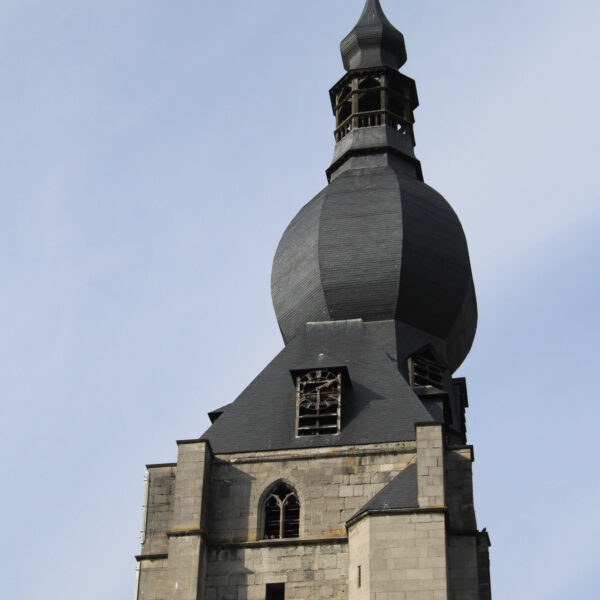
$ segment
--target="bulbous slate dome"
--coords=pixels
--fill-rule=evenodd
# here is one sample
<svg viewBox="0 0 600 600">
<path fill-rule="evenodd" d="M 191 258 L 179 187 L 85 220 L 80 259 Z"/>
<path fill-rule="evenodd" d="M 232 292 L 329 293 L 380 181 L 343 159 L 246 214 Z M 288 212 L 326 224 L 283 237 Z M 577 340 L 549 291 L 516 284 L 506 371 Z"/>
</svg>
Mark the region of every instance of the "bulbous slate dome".
<svg viewBox="0 0 600 600">
<path fill-rule="evenodd" d="M 471 348 L 476 326 L 476 305 L 466 240 L 458 217 L 442 196 L 424 183 L 404 176 L 391 166 L 347 170 L 303 207 L 284 232 L 275 255 L 272 273 L 272 297 L 279 325 L 286 344 L 308 322 L 353 319 L 372 321 L 397 320 L 447 342 L 449 367 L 456 369 Z"/>
<path fill-rule="evenodd" d="M 413 110 L 418 104 L 413 80 L 401 74 L 385 60 L 385 53 L 379 53 L 381 60 L 351 69 L 330 91 L 337 122 L 334 160 L 328 172 L 330 183 L 300 211 L 285 230 L 275 254 L 271 278 L 272 298 L 280 329 L 286 344 L 309 322 L 361 319 L 366 322 L 395 321 L 409 327 L 426 341 L 428 336 L 444 348 L 449 369 L 454 371 L 465 358 L 473 342 L 477 320 L 477 309 L 466 240 L 460 221 L 451 207 L 441 195 L 422 181 L 420 165 L 414 156 Z M 388 25 L 378 0 L 367 0 L 364 16 L 367 12 Z M 404 39 L 400 35 L 396 41 L 399 53 L 404 51 Z M 389 37 L 382 37 L 388 56 L 391 51 Z M 341 49 L 345 60 L 348 42 L 345 38 Z"/>
</svg>

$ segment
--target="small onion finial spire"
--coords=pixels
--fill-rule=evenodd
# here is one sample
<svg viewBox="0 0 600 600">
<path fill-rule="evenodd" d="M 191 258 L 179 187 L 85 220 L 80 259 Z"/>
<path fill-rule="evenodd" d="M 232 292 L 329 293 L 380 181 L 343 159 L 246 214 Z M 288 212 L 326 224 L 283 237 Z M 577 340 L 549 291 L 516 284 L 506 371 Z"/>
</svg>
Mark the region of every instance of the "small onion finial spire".
<svg viewBox="0 0 600 600">
<path fill-rule="evenodd" d="M 343 39 L 340 45 L 344 66 L 346 70 L 380 66 L 387 66 L 397 70 L 405 63 L 407 58 L 404 37 L 389 21 L 382 10 L 379 0 L 367 0 L 364 9 L 357 23 L 350 33 Z"/>
</svg>

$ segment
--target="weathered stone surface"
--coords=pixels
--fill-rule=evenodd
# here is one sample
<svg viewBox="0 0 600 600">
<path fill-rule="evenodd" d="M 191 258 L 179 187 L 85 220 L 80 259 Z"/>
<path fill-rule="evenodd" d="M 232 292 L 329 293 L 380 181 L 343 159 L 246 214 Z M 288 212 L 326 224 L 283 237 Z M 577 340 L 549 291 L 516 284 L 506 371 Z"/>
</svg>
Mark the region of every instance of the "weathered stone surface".
<svg viewBox="0 0 600 600">
<path fill-rule="evenodd" d="M 159 560 L 146 560 L 142 561 L 139 567 L 138 600 L 164 600 L 167 595 L 167 559 Z"/>
<path fill-rule="evenodd" d="M 209 481 L 212 453 L 207 442 L 200 441 L 192 443 L 179 443 L 179 447 L 171 524 L 169 532 L 167 582 L 167 599 L 172 600 L 196 600 L 204 595 L 206 560 L 206 546 L 202 533 L 207 519 L 205 497 L 206 492 L 205 487 Z"/>
<path fill-rule="evenodd" d="M 445 507 L 444 482 L 444 451 L 443 426 L 438 424 L 417 425 L 417 458 L 418 476 L 419 506 L 423 508 L 432 507 Z"/>
<path fill-rule="evenodd" d="M 285 597 L 293 600 L 311 598 L 322 600 L 333 598 L 344 598 L 346 594 L 347 568 L 347 549 L 345 543 L 332 544 L 296 545 L 283 546 L 269 545 L 260 547 L 229 549 L 225 550 L 213 549 L 209 554 L 207 569 L 207 583 L 206 600 L 222 600 L 246 598 L 250 600 L 262 600 L 265 596 L 265 588 L 267 583 L 285 583 Z"/>
<path fill-rule="evenodd" d="M 148 481 L 148 491 L 145 506 L 146 515 L 144 525 L 145 529 L 142 536 L 142 544 L 141 555 L 163 554 L 167 552 L 168 546 L 167 532 L 170 528 L 170 522 L 173 509 L 173 504 L 176 468 L 170 465 L 149 468 L 147 473 Z"/>
<path fill-rule="evenodd" d="M 326 454 L 313 453 L 309 450 L 300 452 L 279 452 L 220 456 L 213 462 L 211 470 L 211 486 L 208 494 L 210 505 L 210 523 L 207 529 L 211 542 L 218 544 L 253 541 L 262 538 L 262 502 L 265 492 L 281 478 L 296 490 L 301 504 L 300 531 L 303 538 L 337 537 L 345 536 L 345 523 L 354 513 L 414 460 L 414 445 L 379 444 L 381 445 L 333 448 Z M 373 474 L 378 474 L 374 483 L 356 483 L 360 481 L 370 482 Z"/>
<path fill-rule="evenodd" d="M 349 600 L 361 600 L 367 597 L 393 600 L 416 597 L 447 598 L 446 549 L 446 537 L 444 515 L 440 513 L 420 514 L 370 515 L 349 528 Z M 361 585 L 359 588 L 357 575 L 359 566 L 361 571 Z"/>
</svg>

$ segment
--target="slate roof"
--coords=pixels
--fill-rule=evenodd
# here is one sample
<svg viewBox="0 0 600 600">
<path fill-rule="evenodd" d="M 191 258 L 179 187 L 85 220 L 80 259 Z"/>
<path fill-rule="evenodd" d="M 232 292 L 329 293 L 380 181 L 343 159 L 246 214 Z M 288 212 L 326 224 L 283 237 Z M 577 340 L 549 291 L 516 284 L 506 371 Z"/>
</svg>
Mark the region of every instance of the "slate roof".
<svg viewBox="0 0 600 600">
<path fill-rule="evenodd" d="M 382 9 L 378 0 L 366 0 L 365 6 L 358 22 L 352 30 L 342 41 L 340 45 L 344 66 L 347 70 L 365 68 L 376 66 L 388 66 L 394 69 L 399 69 L 406 61 L 407 57 L 403 35 L 389 22 Z"/>
<path fill-rule="evenodd" d="M 477 309 L 466 240 L 458 217 L 442 196 L 423 182 L 411 149 L 408 153 L 398 146 L 382 144 L 380 127 L 362 127 L 351 133 L 355 147 L 337 147 L 349 157 L 332 173 L 331 183 L 299 211 L 282 236 L 274 258 L 271 285 L 274 308 L 286 346 L 232 404 L 209 413 L 213 424 L 204 434 L 216 453 L 227 453 L 407 441 L 415 438 L 415 423 L 433 420 L 430 414 L 405 379 L 408 358 L 426 344 L 436 349 L 452 373 L 463 361 L 473 341 L 477 320 Z M 346 367 L 352 386 L 343 392 L 341 430 L 337 435 L 295 437 L 296 404 L 292 371 Z M 406 60 L 403 36 L 386 19 L 378 0 L 367 0 L 359 22 L 341 44 L 346 69 L 360 69 L 381 66 L 397 68 Z M 395 323 L 396 327 L 381 327 L 382 336 L 375 332 L 380 323 Z"/>
<path fill-rule="evenodd" d="M 416 463 L 412 463 L 401 472 L 366 504 L 357 511 L 350 520 L 351 521 L 355 519 L 362 514 L 371 511 L 378 512 L 397 509 L 418 507 L 418 498 L 417 467 Z"/>
<path fill-rule="evenodd" d="M 215 453 L 227 453 L 407 441 L 415 439 L 415 423 L 432 421 L 432 417 L 398 370 L 396 360 L 385 352 L 376 337 L 371 334 L 361 320 L 307 324 L 303 332 L 295 337 L 240 395 L 232 404 L 228 405 L 202 437 L 209 440 Z M 342 431 L 336 435 L 295 437 L 295 387 L 290 371 L 315 369 L 320 367 L 346 367 L 353 386 L 345 390 L 342 400 Z"/>
<path fill-rule="evenodd" d="M 409 177 L 390 165 L 348 170 L 337 177 L 299 212 L 283 234 L 274 258 L 271 283 L 273 303 L 285 342 L 289 342 L 307 322 L 356 319 L 371 321 L 395 319 L 447 342 L 449 367 L 453 372 L 467 356 L 475 334 L 477 311 L 466 239 L 460 221 L 451 207 L 439 193 L 421 181 Z"/>
</svg>

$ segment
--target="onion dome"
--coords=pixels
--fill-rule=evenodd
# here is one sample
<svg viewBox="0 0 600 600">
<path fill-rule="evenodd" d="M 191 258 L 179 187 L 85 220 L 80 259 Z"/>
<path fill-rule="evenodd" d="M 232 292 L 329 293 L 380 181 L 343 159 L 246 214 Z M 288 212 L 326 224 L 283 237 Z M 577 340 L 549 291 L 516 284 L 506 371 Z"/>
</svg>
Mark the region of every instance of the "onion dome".
<svg viewBox="0 0 600 600">
<path fill-rule="evenodd" d="M 329 184 L 296 215 L 283 234 L 274 258 L 271 283 L 273 303 L 282 335 L 286 344 L 302 331 L 306 323 L 361 319 L 365 322 L 392 322 L 397 333 L 421 345 L 430 344 L 437 348 L 447 366 L 454 371 L 466 357 L 474 338 L 477 321 L 477 308 L 466 239 L 457 215 L 441 195 L 423 182 L 420 164 L 414 155 L 413 111 L 418 104 L 415 82 L 396 70 L 405 60 L 403 37 L 387 21 L 377 0 L 368 0 L 358 24 L 342 44 L 342 55 L 348 72 L 329 92 L 336 121 L 334 157 L 327 173 Z"/>
<path fill-rule="evenodd" d="M 403 36 L 387 19 L 380 5 L 379 0 L 367 0 L 361 17 L 353 29 L 343 40 L 340 45 L 344 66 L 347 70 L 378 66 L 388 66 L 394 69 L 399 69 L 407 60 L 406 50 Z"/>
<path fill-rule="evenodd" d="M 285 231 L 276 252 L 272 272 L 272 297 L 282 335 L 287 344 L 309 322 L 361 319 L 366 322 L 395 320 L 443 341 L 446 347 L 448 364 L 454 371 L 464 359 L 474 338 L 477 318 L 475 298 L 466 240 L 460 222 L 451 207 L 439 193 L 415 178 L 406 177 L 391 164 L 364 169 L 349 169 L 338 177 L 300 211 Z"/>
</svg>

